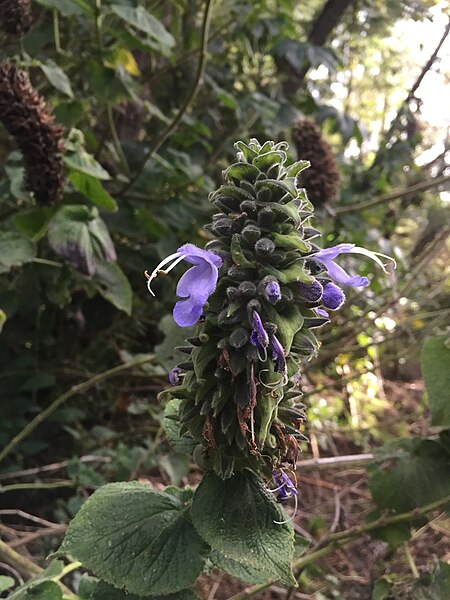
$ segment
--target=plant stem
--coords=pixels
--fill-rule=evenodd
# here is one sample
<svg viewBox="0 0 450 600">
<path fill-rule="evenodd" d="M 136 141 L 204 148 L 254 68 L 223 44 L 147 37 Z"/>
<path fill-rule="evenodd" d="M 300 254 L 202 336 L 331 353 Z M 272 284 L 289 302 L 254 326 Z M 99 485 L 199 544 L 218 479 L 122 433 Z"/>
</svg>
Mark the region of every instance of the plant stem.
<svg viewBox="0 0 450 600">
<path fill-rule="evenodd" d="M 407 560 L 408 565 L 415 579 L 418 579 L 420 576 L 409 546 L 408 542 L 405 542 L 403 545 L 404 552 Z"/>
<path fill-rule="evenodd" d="M 49 406 L 39 413 L 17 434 L 13 438 L 3 449 L 0 453 L 0 462 L 39 425 L 49 417 L 52 413 L 73 396 L 86 391 L 95 385 L 104 381 L 131 368 L 150 362 L 153 357 L 146 356 L 135 359 L 94 376 L 88 380 L 79 384 L 75 385 L 54 400 Z"/>
<path fill-rule="evenodd" d="M 199 50 L 199 58 L 196 75 L 192 86 L 175 117 L 161 133 L 155 141 L 138 166 L 134 175 L 119 193 L 123 194 L 131 189 L 139 178 L 151 157 L 156 153 L 166 140 L 176 128 L 191 105 L 199 90 L 203 79 L 207 61 L 207 52 L 213 0 L 206 0 L 205 10 L 203 19 L 201 37 L 201 42 Z"/>
<path fill-rule="evenodd" d="M 59 24 L 59 17 L 57 9 L 53 10 L 53 21 L 54 39 L 56 52 L 59 54 L 63 54 L 63 51 L 61 45 L 60 31 Z"/>
<path fill-rule="evenodd" d="M 107 111 L 107 118 L 112 139 L 114 147 L 118 156 L 120 162 L 125 172 L 125 174 L 129 175 L 130 171 L 126 157 L 124 153 L 118 133 L 115 125 L 112 107 L 111 103 L 107 103 L 106 107 Z"/>
<path fill-rule="evenodd" d="M 432 179 L 415 184 L 408 187 L 396 189 L 389 193 L 372 200 L 362 202 L 351 205 L 336 208 L 334 212 L 335 216 L 339 217 L 344 215 L 351 214 L 386 203 L 392 200 L 399 199 L 413 193 L 427 190 L 438 186 L 446 182 L 450 181 L 450 175 L 437 177 Z"/>
<path fill-rule="evenodd" d="M 404 513 L 388 517 L 384 516 L 372 522 L 365 525 L 353 527 L 338 533 L 332 534 L 321 543 L 321 547 L 294 561 L 292 566 L 294 570 L 300 570 L 309 564 L 333 551 L 334 549 L 378 528 L 411 520 L 443 507 L 447 504 L 450 504 L 450 495 L 423 506 Z M 228 598 L 227 600 L 244 600 L 253 597 L 260 592 L 275 584 L 279 580 L 271 580 L 263 584 L 259 584 L 246 589 L 239 593 Z"/>
</svg>

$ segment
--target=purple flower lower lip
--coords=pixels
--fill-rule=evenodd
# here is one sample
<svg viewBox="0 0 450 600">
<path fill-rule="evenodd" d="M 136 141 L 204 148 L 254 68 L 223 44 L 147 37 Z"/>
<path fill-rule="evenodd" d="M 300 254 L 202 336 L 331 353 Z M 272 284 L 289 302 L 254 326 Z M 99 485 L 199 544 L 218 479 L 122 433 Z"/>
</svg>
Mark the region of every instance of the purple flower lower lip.
<svg viewBox="0 0 450 600">
<path fill-rule="evenodd" d="M 277 372 L 286 373 L 286 363 L 285 352 L 283 347 L 276 336 L 272 334 L 271 341 L 273 353 L 273 358 L 275 362 L 275 369 Z"/>
<path fill-rule="evenodd" d="M 182 327 L 186 327 L 194 325 L 202 315 L 204 305 L 216 286 L 218 277 L 218 269 L 222 263 L 221 258 L 213 252 L 201 249 L 192 244 L 188 243 L 179 248 L 177 252 L 164 259 L 150 274 L 145 273 L 148 280 L 147 285 L 149 292 L 154 295 L 150 285 L 159 273 L 166 274 L 183 260 L 193 265 L 181 278 L 178 283 L 176 292 L 178 296 L 185 299 L 176 303 L 173 312 L 175 322 Z M 161 269 L 164 265 L 169 265 L 165 270 Z"/>
<path fill-rule="evenodd" d="M 347 243 L 343 243 L 326 249 L 321 250 L 310 257 L 316 260 L 320 261 L 326 268 L 330 277 L 336 282 L 351 286 L 366 286 L 370 283 L 367 278 L 359 275 L 351 276 L 333 260 L 341 254 L 349 253 L 358 254 L 362 254 L 370 258 L 379 265 L 386 274 L 388 274 L 386 267 L 380 259 L 380 256 L 387 259 L 392 262 L 395 268 L 396 264 L 394 259 L 383 254 L 370 251 L 364 248 L 357 247 L 353 244 Z"/>
<path fill-rule="evenodd" d="M 252 316 L 252 332 L 250 337 L 251 343 L 261 349 L 265 349 L 269 344 L 269 338 L 268 334 L 263 325 L 262 320 L 258 312 L 254 309 Z"/>
</svg>

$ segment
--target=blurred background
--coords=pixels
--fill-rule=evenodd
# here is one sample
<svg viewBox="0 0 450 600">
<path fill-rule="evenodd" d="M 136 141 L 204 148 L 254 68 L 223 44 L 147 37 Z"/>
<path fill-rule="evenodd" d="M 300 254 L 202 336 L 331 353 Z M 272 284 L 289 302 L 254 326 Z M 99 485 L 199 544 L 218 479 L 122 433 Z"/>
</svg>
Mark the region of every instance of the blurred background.
<svg viewBox="0 0 450 600">
<path fill-rule="evenodd" d="M 347 268 L 370 278 L 370 288 L 347 290 L 347 301 L 320 332 L 322 345 L 316 358 L 300 367 L 308 419 L 303 428 L 311 443 L 305 443 L 297 474 L 301 495 L 295 524 L 302 541 L 361 523 L 374 508 L 404 510 L 431 499 L 437 488 L 450 495 L 449 438 L 429 455 L 419 446 L 450 424 L 448 388 L 442 384 L 432 420 L 420 367 L 425 360 L 429 382 L 450 371 L 444 333 L 449 327 L 450 135 L 450 31 L 448 3 L 434 0 L 312 0 L 306 4 L 288 0 L 221 1 L 39 0 L 34 2 L 1 0 L 0 7 L 0 239 L 0 534 L 9 545 L 40 566 L 48 553 L 58 547 L 67 523 L 94 489 L 106 482 L 142 478 L 156 486 L 195 484 L 201 475 L 189 458 L 170 449 L 163 430 L 163 408 L 156 397 L 168 384 L 168 372 L 180 358 L 173 349 L 193 333 L 177 327 L 172 319 L 176 283 L 183 266 L 155 282 L 156 299 L 147 294 L 143 273 L 187 241 L 202 246 L 210 237 L 204 227 L 213 212 L 207 194 L 220 185 L 222 171 L 234 160 L 236 139 L 289 140 L 291 157 L 312 161 L 301 182 L 315 206 L 324 246 L 347 241 L 397 258 L 397 271 L 387 277 L 363 256 L 345 257 Z M 414 598 L 418 576 L 434 577 L 438 557 L 443 565 L 450 557 L 449 520 L 443 514 L 414 535 L 407 548 L 399 530 L 387 532 L 382 541 L 361 539 L 306 569 L 294 598 Z M 227 598 L 243 587 L 234 579 L 211 574 L 198 585 L 203 598 Z M 373 467 L 373 453 L 402 450 L 402 461 L 411 468 L 388 479 Z M 27 576 L 5 558 L 0 551 L 0 573 L 14 578 Z M 259 598 L 285 598 L 276 587 Z M 450 599 L 450 586 L 439 595 L 418 597 Z"/>
</svg>

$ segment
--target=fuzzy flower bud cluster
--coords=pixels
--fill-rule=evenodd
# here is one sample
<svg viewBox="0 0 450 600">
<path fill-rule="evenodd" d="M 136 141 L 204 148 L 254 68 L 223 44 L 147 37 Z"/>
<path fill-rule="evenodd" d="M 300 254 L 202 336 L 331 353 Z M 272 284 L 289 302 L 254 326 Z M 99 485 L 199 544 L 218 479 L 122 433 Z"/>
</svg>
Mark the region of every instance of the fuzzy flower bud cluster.
<svg viewBox="0 0 450 600">
<path fill-rule="evenodd" d="M 218 211 L 207 228 L 216 238 L 203 250 L 187 243 L 147 275 L 149 292 L 158 274 L 166 274 L 183 259 L 193 265 L 180 279 L 176 293 L 182 299 L 175 305 L 174 318 L 181 327 L 197 324 L 196 334 L 182 350 L 188 359 L 174 368 L 170 375 L 171 388 L 162 393 L 160 397 L 178 401 L 178 414 L 170 416 L 180 426 L 180 435 L 192 441 L 194 458 L 202 468 L 212 469 L 224 479 L 246 467 L 270 477 L 284 466 L 296 464 L 299 440 L 305 439 L 300 429 L 305 417 L 300 391 L 297 386 L 299 362 L 315 354 L 320 347 L 313 330 L 327 322 L 328 311 L 338 309 L 346 299 L 340 285 L 368 285 L 367 278 L 347 274 L 334 260 L 342 253 L 364 253 L 385 268 L 378 255 L 352 244 L 341 244 L 324 250 L 315 245 L 321 233 L 311 223 L 313 208 L 304 190 L 298 185 L 298 174 L 310 165 L 306 160 L 287 165 L 287 144 L 268 141 L 262 145 L 253 139 L 248 145 L 237 141 L 237 161 L 223 173 L 225 183 L 209 197 Z"/>
</svg>

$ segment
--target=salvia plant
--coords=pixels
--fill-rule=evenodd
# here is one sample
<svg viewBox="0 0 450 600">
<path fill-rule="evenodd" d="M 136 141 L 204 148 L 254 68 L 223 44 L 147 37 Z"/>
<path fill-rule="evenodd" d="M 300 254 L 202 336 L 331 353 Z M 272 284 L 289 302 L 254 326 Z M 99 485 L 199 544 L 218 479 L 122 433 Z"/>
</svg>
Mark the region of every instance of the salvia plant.
<svg viewBox="0 0 450 600">
<path fill-rule="evenodd" d="M 110 584 L 137 594 L 171 594 L 190 586 L 204 567 L 216 566 L 247 581 L 257 583 L 273 579 L 292 584 L 293 532 L 289 518 L 280 505 L 291 497 L 297 506 L 298 491 L 294 474 L 305 415 L 301 391 L 300 364 L 317 353 L 320 347 L 314 331 L 329 320 L 329 312 L 338 309 L 346 299 L 342 286 L 367 286 L 368 278 L 349 274 L 336 262 L 342 254 L 365 254 L 386 271 L 385 256 L 345 242 L 326 249 L 319 247 L 320 231 L 315 227 L 313 207 L 299 181 L 299 174 L 310 165 L 304 159 L 288 165 L 287 143 L 259 142 L 253 138 L 248 144 L 237 142 L 237 161 L 223 173 L 224 184 L 209 197 L 217 211 L 207 229 L 214 237 L 203 250 L 188 242 L 146 274 L 148 289 L 154 296 L 160 274 L 167 274 L 183 260 L 191 265 L 178 282 L 173 318 L 180 327 L 196 326 L 195 334 L 179 349 L 186 358 L 169 373 L 172 386 L 159 395 L 166 404 L 165 425 L 168 438 L 177 451 L 189 453 L 206 474 L 196 491 L 170 488 L 161 493 L 142 483 L 112 484 L 100 489 L 86 502 L 71 525 L 60 552 L 69 553 Z"/>
</svg>

